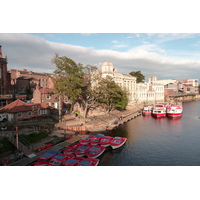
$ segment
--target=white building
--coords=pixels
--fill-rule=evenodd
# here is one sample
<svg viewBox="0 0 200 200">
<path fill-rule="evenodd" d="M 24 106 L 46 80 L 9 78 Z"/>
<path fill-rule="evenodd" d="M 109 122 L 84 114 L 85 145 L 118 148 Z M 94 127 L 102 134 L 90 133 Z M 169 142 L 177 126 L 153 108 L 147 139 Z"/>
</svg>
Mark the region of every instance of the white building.
<svg viewBox="0 0 200 200">
<path fill-rule="evenodd" d="M 149 81 L 145 83 L 137 83 L 137 88 L 136 93 L 137 98 L 136 101 L 139 102 L 144 102 L 148 104 L 150 102 L 159 102 L 164 101 L 164 83 L 160 83 L 162 82 L 157 83 L 157 77 L 155 76 L 150 76 L 149 79 Z"/>
<path fill-rule="evenodd" d="M 132 76 L 128 74 L 123 74 L 118 72 L 113 66 L 112 62 L 107 61 L 102 63 L 102 76 L 104 79 L 107 75 L 108 76 L 112 77 L 115 82 L 120 86 L 128 91 L 129 95 L 129 105 L 131 104 L 145 102 L 145 103 L 152 102 L 163 102 L 164 100 L 164 83 L 157 82 L 157 78 L 158 77 L 154 76 L 149 77 L 149 81 L 146 83 L 136 83 L 137 78 Z"/>
<path fill-rule="evenodd" d="M 112 62 L 107 61 L 102 63 L 102 77 L 104 78 L 108 76 L 112 77 L 115 82 L 116 83 L 121 87 L 126 89 L 128 91 L 129 95 L 129 103 L 133 103 L 135 101 L 136 95 L 136 77 L 131 76 L 131 75 L 119 73 L 118 72 L 113 66 Z"/>
</svg>

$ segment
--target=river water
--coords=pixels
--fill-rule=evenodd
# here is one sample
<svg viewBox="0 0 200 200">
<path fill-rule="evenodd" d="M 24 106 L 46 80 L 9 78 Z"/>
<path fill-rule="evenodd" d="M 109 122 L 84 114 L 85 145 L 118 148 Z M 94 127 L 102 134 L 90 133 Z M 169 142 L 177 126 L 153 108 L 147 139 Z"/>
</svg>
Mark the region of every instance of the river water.
<svg viewBox="0 0 200 200">
<path fill-rule="evenodd" d="M 118 149 L 114 150 L 109 149 L 103 155 L 99 164 L 101 166 L 200 166 L 200 101 L 192 101 L 190 102 L 183 102 L 183 109 L 184 109 L 182 117 L 177 119 L 171 119 L 167 117 L 163 118 L 154 118 L 151 116 L 140 116 L 122 125 L 107 135 L 126 137 L 127 141 L 125 145 Z"/>
</svg>

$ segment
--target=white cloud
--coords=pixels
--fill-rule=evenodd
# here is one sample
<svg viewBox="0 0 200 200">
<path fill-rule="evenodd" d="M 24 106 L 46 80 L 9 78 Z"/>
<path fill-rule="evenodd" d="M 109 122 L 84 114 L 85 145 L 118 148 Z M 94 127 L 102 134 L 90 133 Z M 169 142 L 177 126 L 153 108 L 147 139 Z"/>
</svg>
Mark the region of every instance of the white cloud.
<svg viewBox="0 0 200 200">
<path fill-rule="evenodd" d="M 110 43 L 118 44 L 119 42 L 116 40 L 114 40 Z"/>
<path fill-rule="evenodd" d="M 134 70 L 141 70 L 145 76 L 153 75 L 157 75 L 158 79 L 165 78 L 200 78 L 198 77 L 200 66 L 200 60 L 194 59 L 177 59 L 165 55 L 165 50 L 151 44 L 141 46 L 130 50 L 126 52 L 121 52 L 114 50 L 96 50 L 93 48 L 86 48 L 86 47 L 64 44 L 49 42 L 36 36 L 24 34 L 0 34 L 0 43 L 2 46 L 3 56 L 8 55 L 8 69 L 21 69 L 26 68 L 29 70 L 41 72 L 52 72 L 55 70 L 55 66 L 50 62 L 56 52 L 61 56 L 66 56 L 85 65 L 90 64 L 94 65 L 96 64 L 100 67 L 99 63 L 106 61 L 111 61 L 120 73 L 128 73 Z"/>
<path fill-rule="evenodd" d="M 151 37 L 155 36 L 159 38 L 161 38 L 167 40 L 173 40 L 177 39 L 190 38 L 197 35 L 197 33 L 147 33 L 148 36 Z"/>
</svg>

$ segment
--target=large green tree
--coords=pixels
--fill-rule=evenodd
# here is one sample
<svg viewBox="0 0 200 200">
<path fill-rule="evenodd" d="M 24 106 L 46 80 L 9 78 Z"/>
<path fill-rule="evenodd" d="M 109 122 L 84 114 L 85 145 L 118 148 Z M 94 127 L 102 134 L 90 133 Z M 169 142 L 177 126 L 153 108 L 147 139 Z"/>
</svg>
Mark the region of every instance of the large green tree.
<svg viewBox="0 0 200 200">
<path fill-rule="evenodd" d="M 102 104 L 104 104 L 105 109 L 106 107 L 107 112 L 109 112 L 115 109 L 121 110 L 126 108 L 125 107 L 127 106 L 128 102 L 128 93 L 115 83 L 111 77 L 107 76 L 107 77 L 103 79 L 99 82 L 99 87 L 97 88 L 97 92 L 98 90 L 100 94 L 99 98 L 99 102 Z"/>
<path fill-rule="evenodd" d="M 54 72 L 57 78 L 55 80 L 54 88 L 55 88 L 58 94 L 68 96 L 68 97 L 72 103 L 76 103 L 80 96 L 82 92 L 82 89 L 81 89 L 84 84 L 84 75 L 83 68 L 82 64 L 78 63 L 79 64 L 76 63 L 71 59 L 65 56 L 60 57 L 58 54 L 56 54 L 52 61 L 56 66 L 56 70 Z"/>
<path fill-rule="evenodd" d="M 130 75 L 136 77 L 137 79 L 137 83 L 143 82 L 141 83 L 143 83 L 145 79 L 145 76 L 140 72 L 142 71 L 133 71 L 129 73 Z"/>
<path fill-rule="evenodd" d="M 83 117 L 87 117 L 87 113 L 91 106 L 95 104 L 96 103 L 98 99 L 98 95 L 95 89 L 92 85 L 93 82 L 98 80 L 99 75 L 100 74 L 94 73 L 98 71 L 96 66 L 89 65 L 83 66 L 82 64 L 78 63 L 78 64 L 71 59 L 65 56 L 60 57 L 57 53 L 55 56 L 52 61 L 56 66 L 56 70 L 54 72 L 55 76 L 56 75 L 54 87 L 60 98 L 61 98 L 66 95 L 72 104 L 72 108 L 75 103 L 79 103 L 83 110 L 85 110 Z"/>
</svg>

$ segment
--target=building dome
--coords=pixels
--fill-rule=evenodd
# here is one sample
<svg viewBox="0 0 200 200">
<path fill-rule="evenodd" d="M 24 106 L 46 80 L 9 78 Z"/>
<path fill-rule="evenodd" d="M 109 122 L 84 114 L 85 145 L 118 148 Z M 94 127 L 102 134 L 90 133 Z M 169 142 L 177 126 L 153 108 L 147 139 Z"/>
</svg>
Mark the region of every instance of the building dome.
<svg viewBox="0 0 200 200">
<path fill-rule="evenodd" d="M 107 73 L 105 72 L 109 73 L 113 73 L 113 66 L 112 62 L 108 61 L 106 61 L 102 63 L 102 73 Z"/>
<path fill-rule="evenodd" d="M 102 66 L 113 66 L 112 62 L 108 61 L 106 61 L 102 63 Z"/>
</svg>

